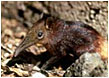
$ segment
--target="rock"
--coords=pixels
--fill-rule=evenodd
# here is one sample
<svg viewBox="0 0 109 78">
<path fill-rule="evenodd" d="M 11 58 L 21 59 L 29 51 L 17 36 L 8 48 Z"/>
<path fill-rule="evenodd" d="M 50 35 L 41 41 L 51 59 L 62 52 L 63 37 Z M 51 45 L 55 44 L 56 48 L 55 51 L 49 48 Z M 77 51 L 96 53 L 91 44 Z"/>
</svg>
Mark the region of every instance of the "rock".
<svg viewBox="0 0 109 78">
<path fill-rule="evenodd" d="M 85 53 L 82 55 L 81 55 L 79 59 L 77 59 L 75 63 L 74 63 L 68 68 L 67 69 L 64 75 L 66 77 L 107 77 L 108 75 L 108 70 L 107 63 L 103 61 L 102 62 L 100 55 L 97 53 L 87 53 L 89 52 Z"/>
<path fill-rule="evenodd" d="M 7 47 L 11 49 L 13 45 L 12 44 L 8 44 Z"/>
<path fill-rule="evenodd" d="M 47 77 L 45 75 L 39 72 L 34 72 L 36 73 L 32 74 L 32 77 Z"/>
<path fill-rule="evenodd" d="M 7 57 L 5 58 L 9 57 L 9 53 L 6 53 L 5 52 L 4 57 Z"/>
<path fill-rule="evenodd" d="M 4 30 L 4 34 L 10 37 L 14 36 L 13 35 L 13 31 L 12 30 L 7 28 L 7 29 Z"/>
</svg>

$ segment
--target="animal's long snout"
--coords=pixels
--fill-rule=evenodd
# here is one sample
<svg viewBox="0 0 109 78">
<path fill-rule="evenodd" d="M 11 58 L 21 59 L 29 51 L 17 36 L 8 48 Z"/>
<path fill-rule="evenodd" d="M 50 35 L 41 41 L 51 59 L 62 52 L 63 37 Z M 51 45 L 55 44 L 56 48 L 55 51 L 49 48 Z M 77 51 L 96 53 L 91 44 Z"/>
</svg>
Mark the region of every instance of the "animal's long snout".
<svg viewBox="0 0 109 78">
<path fill-rule="evenodd" d="M 20 53 L 21 52 L 28 47 L 34 44 L 33 42 L 28 41 L 28 39 L 24 39 L 22 43 L 21 41 L 21 43 L 16 49 L 14 53 L 14 57 L 17 57 Z"/>
</svg>

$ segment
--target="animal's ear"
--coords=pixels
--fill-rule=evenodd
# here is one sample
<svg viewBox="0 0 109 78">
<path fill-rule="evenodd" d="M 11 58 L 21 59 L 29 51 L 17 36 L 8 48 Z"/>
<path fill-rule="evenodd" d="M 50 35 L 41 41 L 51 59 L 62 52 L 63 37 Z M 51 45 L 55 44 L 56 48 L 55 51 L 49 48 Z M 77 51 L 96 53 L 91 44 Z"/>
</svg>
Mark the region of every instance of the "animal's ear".
<svg viewBox="0 0 109 78">
<path fill-rule="evenodd" d="M 54 18 L 53 17 L 49 17 L 46 19 L 46 23 L 45 24 L 47 29 L 51 28 L 52 25 L 54 21 Z"/>
</svg>

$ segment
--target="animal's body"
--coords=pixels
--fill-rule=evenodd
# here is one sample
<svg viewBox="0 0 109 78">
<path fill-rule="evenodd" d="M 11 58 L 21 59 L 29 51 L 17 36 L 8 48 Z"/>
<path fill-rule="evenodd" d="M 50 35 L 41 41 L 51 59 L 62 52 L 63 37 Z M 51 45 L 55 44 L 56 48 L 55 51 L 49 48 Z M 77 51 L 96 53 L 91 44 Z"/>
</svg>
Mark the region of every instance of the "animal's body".
<svg viewBox="0 0 109 78">
<path fill-rule="evenodd" d="M 90 26 L 81 22 L 74 22 L 66 21 L 59 19 L 51 17 L 46 18 L 48 19 L 42 19 L 40 20 L 36 23 L 34 25 L 29 31 L 27 34 L 26 38 L 24 40 L 18 47 L 15 52 L 14 56 L 16 57 L 21 51 L 30 46 L 37 43 L 39 44 L 43 44 L 50 53 L 51 53 L 52 57 L 48 62 L 41 67 L 44 69 L 45 69 L 51 64 L 56 61 L 60 59 L 67 54 L 71 53 L 75 56 L 78 57 L 85 52 L 97 52 L 101 55 L 102 59 L 108 58 L 107 57 L 107 45 L 105 41 L 101 35 L 94 29 Z"/>
</svg>

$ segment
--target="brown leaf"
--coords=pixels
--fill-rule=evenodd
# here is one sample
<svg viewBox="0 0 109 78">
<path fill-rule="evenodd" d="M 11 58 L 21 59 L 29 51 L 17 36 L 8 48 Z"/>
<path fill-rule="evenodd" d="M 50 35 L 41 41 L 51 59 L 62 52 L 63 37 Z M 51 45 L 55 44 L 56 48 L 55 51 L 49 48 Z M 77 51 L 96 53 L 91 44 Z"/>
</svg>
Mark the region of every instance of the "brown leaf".
<svg viewBox="0 0 109 78">
<path fill-rule="evenodd" d="M 29 76 L 29 75 L 28 71 L 24 71 L 20 69 L 11 67 L 10 66 L 9 70 L 14 72 L 19 76 L 23 77 L 24 76 Z"/>
</svg>

